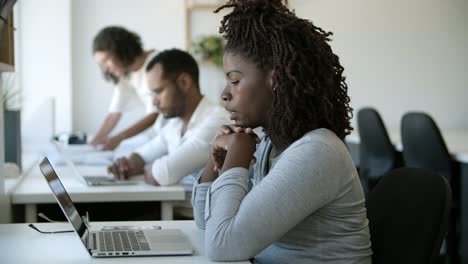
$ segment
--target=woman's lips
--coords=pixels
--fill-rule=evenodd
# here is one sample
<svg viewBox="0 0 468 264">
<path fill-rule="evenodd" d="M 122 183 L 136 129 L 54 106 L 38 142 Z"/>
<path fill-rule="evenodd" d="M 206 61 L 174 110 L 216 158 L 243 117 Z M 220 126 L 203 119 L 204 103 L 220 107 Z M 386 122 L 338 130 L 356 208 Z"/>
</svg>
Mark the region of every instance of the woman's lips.
<svg viewBox="0 0 468 264">
<path fill-rule="evenodd" d="M 235 120 L 237 117 L 237 116 L 236 112 L 227 108 L 224 109 L 229 113 L 229 115 L 231 120 Z"/>
<path fill-rule="evenodd" d="M 238 115 L 234 112 L 232 111 L 228 112 L 230 113 L 230 119 L 232 120 L 236 120 L 237 116 Z"/>
</svg>

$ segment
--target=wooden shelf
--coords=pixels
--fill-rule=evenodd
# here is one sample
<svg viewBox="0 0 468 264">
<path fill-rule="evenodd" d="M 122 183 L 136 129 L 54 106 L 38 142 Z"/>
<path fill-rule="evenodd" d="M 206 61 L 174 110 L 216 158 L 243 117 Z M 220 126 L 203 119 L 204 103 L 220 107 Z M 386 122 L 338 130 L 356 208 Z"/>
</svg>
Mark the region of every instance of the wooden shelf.
<svg viewBox="0 0 468 264">
<path fill-rule="evenodd" d="M 194 10 L 198 9 L 196 10 L 209 9 L 214 10 L 220 6 L 221 5 L 209 4 L 196 4 L 188 6 L 188 9 L 190 10 Z"/>
<path fill-rule="evenodd" d="M 8 65 L 15 65 L 14 56 L 14 34 L 13 11 L 11 10 L 9 15 L 7 16 L 7 20 L 0 32 L 0 63 Z M 1 65 L 1 71 L 13 71 L 11 70 L 4 70 L 3 65 Z M 11 69 L 8 66 L 7 69 Z M 4 14 L 1 15 L 5 16 Z"/>
<path fill-rule="evenodd" d="M 210 3 L 200 3 L 199 1 L 195 1 L 187 0 L 187 7 L 189 10 L 200 9 L 213 9 L 213 10 L 217 8 L 225 3 L 226 2 L 222 0 L 220 1 L 207 1 Z"/>
<path fill-rule="evenodd" d="M 192 37 L 190 22 L 191 13 L 193 12 L 200 11 L 213 11 L 224 4 L 227 1 L 223 0 L 214 0 L 209 1 L 197 0 L 185 0 L 185 38 L 186 50 L 190 50 L 190 45 L 193 35 Z"/>
<path fill-rule="evenodd" d="M 0 72 L 13 72 L 15 71 L 14 66 L 0 62 Z"/>
</svg>

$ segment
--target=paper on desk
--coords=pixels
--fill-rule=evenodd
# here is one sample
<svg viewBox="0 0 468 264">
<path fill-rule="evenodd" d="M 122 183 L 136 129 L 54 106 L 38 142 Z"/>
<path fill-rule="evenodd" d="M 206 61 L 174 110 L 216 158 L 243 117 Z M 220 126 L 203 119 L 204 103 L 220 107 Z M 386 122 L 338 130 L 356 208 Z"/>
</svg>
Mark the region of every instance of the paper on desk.
<svg viewBox="0 0 468 264">
<path fill-rule="evenodd" d="M 113 151 L 102 151 L 98 150 L 91 145 L 62 145 L 61 148 L 62 152 L 69 157 L 74 164 L 79 165 L 108 165 L 112 164 L 112 161 L 114 156 Z"/>
<path fill-rule="evenodd" d="M 62 145 L 61 148 L 65 151 L 69 153 L 82 153 L 93 152 L 97 152 L 98 150 L 91 145 L 83 144 L 72 144 L 70 145 Z"/>
<path fill-rule="evenodd" d="M 107 171 L 107 166 L 100 166 L 90 165 L 92 166 L 81 165 L 78 169 L 78 170 L 82 175 L 87 176 L 100 176 L 98 177 L 106 176 L 110 178 L 111 178 L 115 177 Z"/>
<path fill-rule="evenodd" d="M 113 152 L 111 151 L 100 151 L 102 152 L 92 153 L 91 153 L 84 155 L 83 159 L 83 163 L 87 164 L 106 163 L 112 163 L 113 157 Z"/>
<path fill-rule="evenodd" d="M 74 164 L 79 165 L 110 165 L 112 164 L 113 154 L 111 151 L 105 151 L 101 152 L 89 153 L 78 154 L 74 153 L 70 155 L 69 153 L 69 157 Z"/>
</svg>

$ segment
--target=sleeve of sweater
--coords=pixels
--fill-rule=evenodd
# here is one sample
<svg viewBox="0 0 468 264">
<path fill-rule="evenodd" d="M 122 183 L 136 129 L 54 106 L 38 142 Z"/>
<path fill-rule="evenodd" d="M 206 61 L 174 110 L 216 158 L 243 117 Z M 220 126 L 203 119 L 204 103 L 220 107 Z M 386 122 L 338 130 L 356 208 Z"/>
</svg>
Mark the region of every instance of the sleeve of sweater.
<svg viewBox="0 0 468 264">
<path fill-rule="evenodd" d="M 342 158 L 330 145 L 320 141 L 305 141 L 295 143 L 282 153 L 280 158 L 264 179 L 249 192 L 248 188 L 249 178 L 249 171 L 244 168 L 233 168 L 225 172 L 210 185 L 198 186 L 197 192 L 203 189 L 206 193 L 201 193 L 205 199 L 204 211 L 200 210 L 196 211 L 197 221 L 200 227 L 201 215 L 203 213 L 205 233 L 205 248 L 208 258 L 217 261 L 228 261 L 245 260 L 253 257 L 282 236 L 313 212 L 322 207 L 336 197 L 339 188 L 340 177 L 343 173 Z M 202 208 L 201 201 L 195 199 L 194 208 Z"/>
<path fill-rule="evenodd" d="M 191 202 L 192 202 L 193 212 L 195 222 L 198 228 L 205 230 L 205 221 L 204 217 L 205 209 L 206 197 L 207 191 L 212 182 L 209 182 L 199 183 L 200 176 L 204 174 L 204 170 L 202 170 L 195 178 L 196 178 L 196 180 L 193 186 Z"/>
</svg>

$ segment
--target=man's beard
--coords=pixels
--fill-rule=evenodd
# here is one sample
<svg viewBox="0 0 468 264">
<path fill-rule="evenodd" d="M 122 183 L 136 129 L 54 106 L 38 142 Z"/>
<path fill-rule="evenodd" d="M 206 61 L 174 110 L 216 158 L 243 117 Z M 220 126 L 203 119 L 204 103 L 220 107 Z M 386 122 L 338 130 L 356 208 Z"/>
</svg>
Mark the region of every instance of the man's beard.
<svg viewBox="0 0 468 264">
<path fill-rule="evenodd" d="M 109 72 L 103 71 L 103 73 L 105 80 L 112 82 L 113 84 L 117 84 L 119 82 L 120 78 L 119 78 L 113 74 Z M 128 72 L 127 72 L 123 75 L 126 76 L 128 75 Z"/>
<path fill-rule="evenodd" d="M 164 117 L 168 119 L 171 118 L 181 117 L 185 111 L 185 106 L 183 102 L 185 100 L 185 96 L 182 92 L 180 87 L 176 82 L 175 85 L 176 91 L 174 97 L 180 99 L 176 100 L 177 103 L 170 108 L 168 113 L 162 113 Z"/>
</svg>

